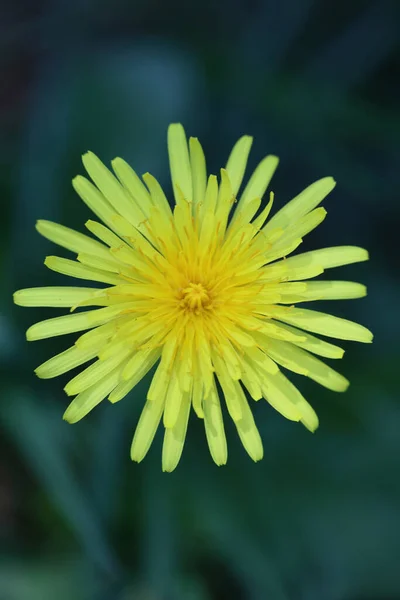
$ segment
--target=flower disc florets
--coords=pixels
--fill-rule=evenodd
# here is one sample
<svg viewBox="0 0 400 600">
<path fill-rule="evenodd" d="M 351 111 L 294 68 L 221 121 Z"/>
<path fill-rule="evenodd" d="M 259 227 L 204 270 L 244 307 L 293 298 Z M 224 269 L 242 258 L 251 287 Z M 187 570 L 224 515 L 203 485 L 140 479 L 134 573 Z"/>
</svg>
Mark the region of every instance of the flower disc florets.
<svg viewBox="0 0 400 600">
<path fill-rule="evenodd" d="M 180 288 L 178 294 L 178 299 L 181 307 L 186 311 L 192 312 L 198 315 L 204 310 L 212 308 L 212 295 L 202 283 L 195 283 L 190 281 L 186 288 Z"/>
</svg>

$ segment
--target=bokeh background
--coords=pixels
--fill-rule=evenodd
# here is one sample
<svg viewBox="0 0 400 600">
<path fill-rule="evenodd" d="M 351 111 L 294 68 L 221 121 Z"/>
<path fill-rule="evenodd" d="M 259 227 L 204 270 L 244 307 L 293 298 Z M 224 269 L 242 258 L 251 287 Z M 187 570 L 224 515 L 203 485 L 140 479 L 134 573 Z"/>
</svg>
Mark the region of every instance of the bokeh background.
<svg viewBox="0 0 400 600">
<path fill-rule="evenodd" d="M 0 600 L 395 600 L 400 598 L 400 456 L 399 351 L 400 95 L 400 3 L 396 0 L 176 0 L 168 2 L 160 0 L 5 0 L 0 6 L 1 88 L 1 188 L 0 421 Z M 370 290 L 367 298 L 318 306 L 366 325 L 376 333 L 373 346 L 345 343 L 346 353 L 338 368 L 352 381 L 347 394 L 334 394 L 299 376 L 295 381 L 319 413 L 321 426 L 315 435 L 277 415 L 265 402 L 252 405 L 265 445 L 265 460 L 253 465 L 238 442 L 233 426 L 226 420 L 229 449 L 229 465 L 218 469 L 210 459 L 201 422 L 192 417 L 184 454 L 178 469 L 171 475 L 161 473 L 160 435 L 142 465 L 130 463 L 129 446 L 149 380 L 138 386 L 128 398 L 113 407 L 104 402 L 82 422 L 71 427 L 60 419 L 68 401 L 62 390 L 68 377 L 39 382 L 32 369 L 70 344 L 65 338 L 26 344 L 23 331 L 34 322 L 59 313 L 53 309 L 23 309 L 12 305 L 11 294 L 16 288 L 69 283 L 43 267 L 43 259 L 57 249 L 34 231 L 37 217 L 58 221 L 82 231 L 89 213 L 69 184 L 75 174 L 82 173 L 81 154 L 91 148 L 106 162 L 120 154 L 140 173 L 151 171 L 170 191 L 165 132 L 169 122 L 182 121 L 188 134 L 201 138 L 212 173 L 222 167 L 236 138 L 245 133 L 255 135 L 250 167 L 268 153 L 278 154 L 282 161 L 273 182 L 278 207 L 320 176 L 334 175 L 339 185 L 324 203 L 329 218 L 303 242 L 303 250 L 346 243 L 369 248 L 371 261 L 330 272 L 332 277 L 366 282 Z"/>
</svg>

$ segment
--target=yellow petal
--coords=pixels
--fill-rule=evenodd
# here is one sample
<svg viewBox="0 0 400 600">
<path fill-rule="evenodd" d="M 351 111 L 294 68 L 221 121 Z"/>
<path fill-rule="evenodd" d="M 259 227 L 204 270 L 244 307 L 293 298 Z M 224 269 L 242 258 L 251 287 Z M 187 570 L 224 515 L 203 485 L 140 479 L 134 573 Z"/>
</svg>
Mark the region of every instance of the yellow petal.
<svg viewBox="0 0 400 600">
<path fill-rule="evenodd" d="M 40 378 L 46 379 L 55 377 L 67 372 L 94 358 L 97 355 L 98 347 L 93 347 L 87 350 L 82 350 L 73 345 L 72 347 L 48 360 L 40 365 L 35 370 L 36 375 Z"/>
<path fill-rule="evenodd" d="M 149 173 L 145 173 L 143 176 L 143 180 L 144 180 L 149 190 L 151 197 L 153 206 L 157 208 L 169 219 L 172 215 L 171 208 L 162 188 L 157 180 Z"/>
<path fill-rule="evenodd" d="M 277 212 L 267 224 L 263 230 L 267 233 L 278 227 L 286 228 L 290 223 L 294 223 L 303 217 L 312 210 L 332 191 L 336 184 L 332 177 L 326 177 L 315 182 L 309 186 Z"/>
<path fill-rule="evenodd" d="M 190 160 L 193 188 L 193 202 L 196 204 L 204 201 L 205 194 L 207 183 L 206 163 L 204 153 L 200 143 L 198 139 L 191 137 L 189 140 Z"/>
<path fill-rule="evenodd" d="M 238 140 L 234 146 L 227 161 L 226 168 L 232 187 L 232 193 L 236 197 L 240 187 L 244 176 L 249 154 L 252 144 L 253 138 L 247 135 L 245 135 Z"/>
<path fill-rule="evenodd" d="M 243 395 L 243 391 L 237 381 L 231 379 L 224 363 L 218 355 L 217 352 L 213 352 L 213 363 L 219 381 L 224 394 L 225 399 L 229 414 L 234 421 L 238 421 L 242 418 L 241 401 L 241 395 Z"/>
<path fill-rule="evenodd" d="M 290 341 L 296 345 L 315 354 L 328 358 L 338 359 L 342 358 L 344 354 L 344 349 L 320 339 L 306 332 L 283 323 L 279 323 L 279 327 L 294 335 L 293 339 L 286 341 Z"/>
<path fill-rule="evenodd" d="M 171 176 L 176 203 L 179 204 L 180 200 L 180 196 L 177 190 L 178 185 L 185 199 L 190 202 L 192 201 L 192 181 L 191 168 L 187 142 L 184 129 L 181 124 L 176 123 L 170 125 L 168 129 L 168 150 L 170 166 Z"/>
<path fill-rule="evenodd" d="M 273 408 L 289 420 L 296 421 L 301 421 L 302 415 L 299 409 L 291 400 L 287 395 L 286 390 L 282 390 L 282 386 L 280 384 L 280 378 L 277 378 L 277 374 L 273 375 L 269 375 L 264 377 L 262 381 L 262 388 L 263 396 Z"/>
<path fill-rule="evenodd" d="M 204 201 L 204 205 L 200 214 L 201 214 L 204 220 L 205 214 L 214 214 L 215 209 L 217 204 L 218 192 L 218 184 L 217 179 L 215 175 L 210 175 L 207 183 Z M 203 228 L 205 227 L 210 228 L 210 222 L 205 222 Z"/>
<path fill-rule="evenodd" d="M 245 206 L 255 198 L 263 199 L 262 198 L 265 192 L 279 163 L 279 159 L 276 156 L 270 155 L 265 157 L 257 167 L 252 175 L 241 196 L 232 219 L 232 223 L 235 221 L 240 211 L 244 210 Z"/>
<path fill-rule="evenodd" d="M 314 432 L 318 426 L 319 423 L 318 418 L 315 412 L 299 391 L 280 371 L 273 378 L 274 385 L 297 409 L 300 415 L 300 420 L 304 425 L 308 429 L 312 432 Z"/>
<path fill-rule="evenodd" d="M 172 472 L 176 467 L 181 457 L 185 441 L 191 403 L 190 400 L 190 393 L 186 391 L 182 399 L 178 418 L 174 426 L 165 430 L 162 454 L 162 470 L 165 472 Z"/>
<path fill-rule="evenodd" d="M 137 226 L 145 220 L 145 214 L 123 188 L 111 172 L 100 160 L 93 152 L 88 152 L 82 156 L 82 161 L 86 170 L 96 185 L 116 212 L 120 214 L 130 221 Z"/>
<path fill-rule="evenodd" d="M 116 329 L 132 318 L 129 316 L 119 316 L 118 318 L 99 326 L 92 330 L 87 332 L 79 337 L 74 344 L 81 350 L 88 350 L 95 347 L 102 348 L 111 337 L 118 330 Z"/>
<path fill-rule="evenodd" d="M 147 354 L 146 358 L 138 365 L 136 370 L 130 369 L 131 376 L 127 379 L 124 378 L 113 391 L 108 398 L 111 403 L 116 403 L 125 397 L 149 371 L 152 368 L 159 358 L 160 354 L 160 349 L 157 348 Z M 123 370 L 123 374 L 125 374 L 128 367 L 128 363 Z"/>
<path fill-rule="evenodd" d="M 306 351 L 298 347 L 286 342 L 271 340 L 269 344 L 268 353 L 277 363 L 297 373 L 305 375 L 331 390 L 339 392 L 345 391 L 349 385 L 349 381 L 330 367 Z"/>
<path fill-rule="evenodd" d="M 316 250 L 304 253 L 288 258 L 286 262 L 287 269 L 300 269 L 315 265 L 320 265 L 323 269 L 335 267 L 368 260 L 369 256 L 367 251 L 362 248 L 351 246 L 340 246 Z"/>
<path fill-rule="evenodd" d="M 366 287 L 363 285 L 358 283 L 343 281 L 320 281 L 316 282 L 307 282 L 305 291 L 294 291 L 292 298 L 289 290 L 289 296 L 282 299 L 281 303 L 290 303 L 320 300 L 354 299 L 366 296 L 367 292 Z M 290 284 L 281 284 L 285 286 Z"/>
<path fill-rule="evenodd" d="M 205 400 L 203 405 L 205 430 L 208 444 L 211 455 L 215 463 L 219 466 L 226 464 L 227 460 L 227 447 L 221 409 L 218 394 L 214 383 L 208 396 Z"/>
<path fill-rule="evenodd" d="M 323 206 L 315 209 L 298 219 L 291 225 L 285 229 L 277 242 L 273 243 L 272 252 L 267 251 L 266 253 L 269 263 L 271 260 L 271 254 L 274 256 L 279 249 L 286 246 L 291 243 L 295 243 L 296 240 L 300 239 L 300 240 L 314 229 L 325 219 L 327 213 Z M 264 230 L 268 239 L 269 232 L 265 230 L 268 226 L 268 223 Z"/>
<path fill-rule="evenodd" d="M 26 335 L 28 341 L 32 341 L 62 335 L 87 329 L 100 325 L 112 319 L 127 310 L 127 307 L 132 307 L 132 303 L 125 303 L 120 305 L 97 309 L 80 313 L 67 315 L 46 320 L 37 323 L 33 325 L 27 330 Z"/>
<path fill-rule="evenodd" d="M 274 318 L 308 331 L 340 339 L 356 341 L 367 343 L 372 342 L 373 336 L 371 332 L 363 326 L 351 321 L 323 313 L 316 311 L 305 309 L 299 309 L 291 307 L 281 307 L 275 306 L 269 309 L 269 314 Z"/>
<path fill-rule="evenodd" d="M 84 176 L 78 175 L 72 180 L 72 184 L 75 190 L 91 211 L 96 215 L 107 225 L 113 229 L 112 217 L 115 215 L 116 211 L 106 199 L 102 193 L 88 180 Z"/>
<path fill-rule="evenodd" d="M 67 395 L 75 395 L 84 391 L 92 386 L 103 377 L 107 376 L 119 366 L 122 362 L 131 352 L 130 348 L 125 347 L 106 360 L 98 360 L 81 372 L 68 382 L 64 389 Z"/>
<path fill-rule="evenodd" d="M 165 394 L 159 394 L 152 400 L 147 400 L 141 414 L 138 424 L 136 428 L 131 447 L 131 458 L 133 461 L 140 462 L 146 455 L 154 438 L 157 429 L 160 422 L 164 407 L 165 401 Z"/>
<path fill-rule="evenodd" d="M 269 215 L 273 205 L 274 198 L 274 194 L 271 190 L 270 194 L 270 198 L 268 203 L 257 218 L 252 222 L 252 224 L 256 230 L 260 230 L 263 226 L 265 222 Z"/>
<path fill-rule="evenodd" d="M 176 362 L 169 375 L 169 383 L 166 395 L 166 400 L 163 420 L 165 428 L 173 428 L 177 421 L 184 395 L 185 395 L 182 383 L 179 379 L 178 374 L 178 365 Z"/>
<path fill-rule="evenodd" d="M 256 462 L 263 458 L 263 447 L 261 438 L 253 417 L 253 415 L 243 392 L 241 395 L 241 410 L 242 418 L 235 423 L 238 433 L 244 447 L 251 458 Z M 238 386 L 241 384 L 236 382 Z"/>
<path fill-rule="evenodd" d="M 54 271 L 74 278 L 83 279 L 105 283 L 113 285 L 117 285 L 124 282 L 124 280 L 118 276 L 102 270 L 86 266 L 75 261 L 55 256 L 47 256 L 44 263 L 48 268 Z"/>
<path fill-rule="evenodd" d="M 36 288 L 28 288 L 14 292 L 14 301 L 17 305 L 31 307 L 70 307 L 75 305 L 94 296 L 96 290 L 92 288 L 66 287 L 41 287 Z M 96 304 L 95 298 L 92 304 Z"/>
<path fill-rule="evenodd" d="M 92 220 L 88 220 L 85 224 L 88 230 L 99 238 L 100 240 L 111 248 L 114 247 L 118 247 L 126 243 L 119 236 L 114 233 L 107 227 L 102 224 Z M 114 214 L 111 220 L 114 225 Z"/>
<path fill-rule="evenodd" d="M 39 233 L 51 241 L 75 253 L 84 252 L 90 254 L 96 254 L 107 258 L 109 254 L 107 247 L 97 241 L 92 239 L 85 235 L 66 227 L 56 223 L 44 220 L 38 220 L 36 224 L 36 228 Z"/>
<path fill-rule="evenodd" d="M 118 383 L 120 375 L 120 365 L 114 371 L 108 374 L 92 386 L 81 393 L 72 401 L 63 415 L 63 419 L 71 423 L 75 423 L 84 417 L 108 395 L 115 387 Z"/>
<path fill-rule="evenodd" d="M 146 215 L 148 215 L 152 204 L 151 196 L 142 182 L 134 170 L 122 158 L 116 157 L 111 163 L 114 171 L 121 183 L 129 193 L 136 203 Z"/>
</svg>

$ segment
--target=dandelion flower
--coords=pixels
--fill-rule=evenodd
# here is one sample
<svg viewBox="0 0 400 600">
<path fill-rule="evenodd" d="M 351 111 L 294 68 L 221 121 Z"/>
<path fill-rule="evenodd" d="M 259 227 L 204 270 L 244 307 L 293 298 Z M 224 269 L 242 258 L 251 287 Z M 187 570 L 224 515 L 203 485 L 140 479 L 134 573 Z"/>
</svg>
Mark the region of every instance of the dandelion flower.
<svg viewBox="0 0 400 600">
<path fill-rule="evenodd" d="M 313 433 L 319 422 L 313 409 L 280 368 L 307 376 L 330 390 L 345 392 L 349 382 L 317 357 L 342 358 L 343 349 L 312 334 L 370 343 L 373 337 L 365 327 L 344 319 L 294 305 L 320 299 L 352 299 L 366 295 L 363 284 L 343 281 L 312 281 L 326 269 L 369 259 L 366 249 L 350 246 L 330 247 L 286 258 L 301 244 L 303 237 L 324 221 L 326 210 L 318 206 L 336 185 L 330 176 L 312 183 L 268 220 L 274 194 L 261 210 L 262 200 L 279 161 L 276 156 L 264 157 L 239 194 L 253 138 L 244 136 L 236 143 L 219 177 L 207 175 L 205 156 L 197 138 L 187 140 L 182 125 L 173 123 L 168 129 L 168 150 L 175 205 L 172 209 L 158 181 L 147 172 L 141 179 L 121 157 L 112 161 L 113 174 L 91 151 L 83 156 L 83 164 L 92 182 L 80 175 L 72 181 L 76 192 L 99 219 L 86 222 L 91 237 L 43 219 L 36 224 L 40 234 L 76 255 L 75 260 L 49 255 L 44 264 L 52 270 L 74 278 L 102 283 L 107 287 L 42 287 L 19 290 L 14 294 L 15 303 L 24 306 L 71 307 L 71 314 L 36 323 L 27 330 L 28 341 L 85 331 L 72 346 L 35 369 L 40 378 L 52 378 L 90 361 L 90 365 L 68 382 L 64 391 L 74 397 L 63 416 L 70 424 L 79 421 L 104 399 L 118 403 L 156 365 L 131 448 L 132 460 L 141 461 L 148 451 L 161 420 L 165 429 L 162 456 L 162 470 L 172 471 L 180 461 L 191 408 L 204 423 L 210 453 L 217 466 L 227 463 L 227 448 L 221 405 L 222 397 L 245 449 L 255 462 L 263 458 L 263 445 L 248 401 L 263 398 L 287 419 L 300 422 Z"/>
</svg>

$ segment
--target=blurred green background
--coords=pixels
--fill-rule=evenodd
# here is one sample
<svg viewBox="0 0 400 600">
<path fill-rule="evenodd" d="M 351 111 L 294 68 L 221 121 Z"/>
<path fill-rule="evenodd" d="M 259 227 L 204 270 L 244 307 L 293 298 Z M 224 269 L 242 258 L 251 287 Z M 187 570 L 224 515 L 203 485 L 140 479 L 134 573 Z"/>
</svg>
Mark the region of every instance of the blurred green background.
<svg viewBox="0 0 400 600">
<path fill-rule="evenodd" d="M 399 320 L 400 8 L 399 0 L 185 0 L 41 0 L 5 0 L 0 7 L 1 80 L 0 153 L 2 298 L 0 307 L 1 429 L 0 498 L 0 600 L 394 600 L 400 598 L 400 489 Z M 241 447 L 233 427 L 226 418 L 229 453 L 228 466 L 218 469 L 210 459 L 201 422 L 192 417 L 181 463 L 172 475 L 161 473 L 160 434 L 142 465 L 130 463 L 129 447 L 148 383 L 147 379 L 115 407 L 104 402 L 82 422 L 71 427 L 60 419 L 68 401 L 62 390 L 69 376 L 39 382 L 32 369 L 71 343 L 63 338 L 27 344 L 23 332 L 33 322 L 58 314 L 57 310 L 14 308 L 10 293 L 20 287 L 69 284 L 64 278 L 44 269 L 43 259 L 57 249 L 34 231 L 36 218 L 55 220 L 82 231 L 89 212 L 72 190 L 70 179 L 83 171 L 79 156 L 90 148 L 106 162 L 119 154 L 140 173 L 151 171 L 170 191 L 166 146 L 166 127 L 177 120 L 204 144 L 211 173 L 223 166 L 233 143 L 245 132 L 255 136 L 250 168 L 268 152 L 281 156 L 281 165 L 273 181 L 277 208 L 317 178 L 333 174 L 339 185 L 324 203 L 329 218 L 304 241 L 302 250 L 341 244 L 359 245 L 370 249 L 371 261 L 332 272 L 332 278 L 361 281 L 370 287 L 365 300 L 320 304 L 318 308 L 358 321 L 375 331 L 374 345 L 345 344 L 346 355 L 337 368 L 352 381 L 347 394 L 334 394 L 300 377 L 293 378 L 319 414 L 321 425 L 315 435 L 277 415 L 265 402 L 252 405 L 264 441 L 265 459 L 254 465 Z"/>
</svg>

